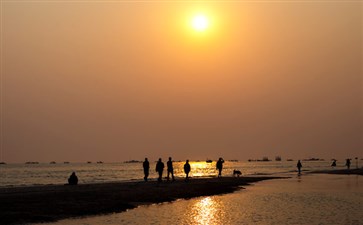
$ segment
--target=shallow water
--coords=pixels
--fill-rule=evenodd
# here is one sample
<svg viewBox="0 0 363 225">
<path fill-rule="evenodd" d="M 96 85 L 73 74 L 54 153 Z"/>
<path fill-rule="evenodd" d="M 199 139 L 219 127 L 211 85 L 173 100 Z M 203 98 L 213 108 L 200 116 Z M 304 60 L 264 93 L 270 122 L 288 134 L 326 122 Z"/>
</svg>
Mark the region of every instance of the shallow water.
<svg viewBox="0 0 363 225">
<path fill-rule="evenodd" d="M 86 224 L 108 225 L 119 224 L 208 224 L 212 225 L 223 224 L 259 224 L 263 225 L 300 224 L 312 225 L 319 224 L 354 225 L 363 225 L 363 213 L 362 209 L 363 197 L 363 177 L 356 175 L 347 175 L 305 174 L 301 176 L 295 176 L 291 179 L 271 180 L 256 183 L 242 190 L 229 194 L 175 201 L 175 202 L 143 206 L 121 213 L 76 219 L 63 220 L 53 224 L 71 225 Z"/>
</svg>

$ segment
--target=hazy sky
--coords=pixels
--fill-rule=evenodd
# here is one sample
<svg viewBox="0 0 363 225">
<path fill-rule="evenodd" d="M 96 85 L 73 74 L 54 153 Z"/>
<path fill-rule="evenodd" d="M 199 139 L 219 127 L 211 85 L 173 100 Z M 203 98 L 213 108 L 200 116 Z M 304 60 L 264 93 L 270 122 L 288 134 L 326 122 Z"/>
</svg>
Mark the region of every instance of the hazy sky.
<svg viewBox="0 0 363 225">
<path fill-rule="evenodd" d="M 1 161 L 12 162 L 37 161 L 118 161 L 171 156 L 175 159 L 214 159 L 221 156 L 227 159 L 243 159 L 281 156 L 294 159 L 312 157 L 330 158 L 363 157 L 363 3 L 359 1 L 299 1 L 283 2 L 221 1 L 192 3 L 184 1 L 1 1 Z M 208 28 L 201 32 L 193 30 L 190 20 L 197 14 L 204 14 L 209 22 Z"/>
</svg>

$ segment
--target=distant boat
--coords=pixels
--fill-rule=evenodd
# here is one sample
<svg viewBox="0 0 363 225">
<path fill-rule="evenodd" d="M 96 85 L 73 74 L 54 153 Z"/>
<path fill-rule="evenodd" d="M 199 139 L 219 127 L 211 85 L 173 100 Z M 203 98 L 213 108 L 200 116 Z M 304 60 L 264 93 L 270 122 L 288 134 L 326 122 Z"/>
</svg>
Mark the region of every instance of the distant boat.
<svg viewBox="0 0 363 225">
<path fill-rule="evenodd" d="M 292 159 L 287 159 L 287 161 L 295 161 Z"/>
<path fill-rule="evenodd" d="M 275 159 L 275 161 L 281 161 L 281 156 L 276 156 Z"/>
<path fill-rule="evenodd" d="M 205 161 L 207 162 L 205 163 L 212 163 L 213 161 L 209 159 Z"/>
<path fill-rule="evenodd" d="M 71 162 L 65 161 L 64 164 L 69 164 Z"/>
<path fill-rule="evenodd" d="M 324 161 L 324 159 L 316 158 L 312 157 L 314 158 L 303 159 L 302 161 Z"/>
<path fill-rule="evenodd" d="M 97 164 L 102 164 L 104 162 L 100 161 L 97 161 Z"/>
<path fill-rule="evenodd" d="M 56 164 L 56 162 L 55 161 L 51 161 L 50 164 Z"/>
<path fill-rule="evenodd" d="M 232 160 L 227 160 L 230 162 L 238 162 L 238 160 L 234 159 Z"/>
<path fill-rule="evenodd" d="M 0 162 L 0 164 L 7 164 L 4 162 Z"/>
<path fill-rule="evenodd" d="M 141 161 L 135 160 L 131 160 L 127 161 L 124 161 L 124 163 L 141 163 Z"/>
<path fill-rule="evenodd" d="M 91 164 L 92 162 L 91 161 L 87 161 L 87 164 Z"/>
<path fill-rule="evenodd" d="M 248 162 L 265 162 L 272 161 L 267 158 L 269 157 L 264 157 L 261 159 L 248 159 Z"/>
<path fill-rule="evenodd" d="M 39 164 L 39 162 L 27 161 L 29 162 L 24 163 L 27 164 Z"/>
<path fill-rule="evenodd" d="M 270 161 L 272 161 L 267 158 L 269 157 L 263 157 L 262 160 L 259 160 L 265 162 Z"/>
</svg>

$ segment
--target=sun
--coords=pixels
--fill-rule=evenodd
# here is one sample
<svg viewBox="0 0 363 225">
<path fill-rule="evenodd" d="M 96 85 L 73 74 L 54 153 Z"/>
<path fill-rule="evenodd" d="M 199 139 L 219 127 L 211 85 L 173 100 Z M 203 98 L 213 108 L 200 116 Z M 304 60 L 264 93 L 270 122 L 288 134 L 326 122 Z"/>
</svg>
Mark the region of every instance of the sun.
<svg viewBox="0 0 363 225">
<path fill-rule="evenodd" d="M 193 16 L 192 22 L 192 26 L 194 29 L 195 30 L 200 32 L 205 30 L 207 29 L 209 24 L 208 21 L 207 17 L 203 15 L 198 15 L 194 17 Z"/>
</svg>

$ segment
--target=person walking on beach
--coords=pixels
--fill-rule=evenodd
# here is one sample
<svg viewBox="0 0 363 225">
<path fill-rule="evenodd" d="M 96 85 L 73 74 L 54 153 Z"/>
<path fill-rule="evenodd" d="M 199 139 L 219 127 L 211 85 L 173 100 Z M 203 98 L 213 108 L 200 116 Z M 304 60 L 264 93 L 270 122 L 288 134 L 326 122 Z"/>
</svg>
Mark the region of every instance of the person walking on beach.
<svg viewBox="0 0 363 225">
<path fill-rule="evenodd" d="M 219 173 L 218 172 L 218 177 L 221 177 L 222 176 L 222 172 L 224 160 L 222 158 L 218 158 L 220 159 L 218 160 L 216 165 L 216 169 L 218 169 Z"/>
<path fill-rule="evenodd" d="M 302 165 L 299 159 L 297 164 L 298 172 L 299 176 L 301 173 L 301 169 Z"/>
<path fill-rule="evenodd" d="M 332 168 L 336 167 L 336 160 L 334 158 L 333 161 L 331 165 L 331 167 L 334 167 Z"/>
<path fill-rule="evenodd" d="M 158 182 L 161 182 L 162 180 L 162 176 L 164 167 L 164 163 L 163 163 L 161 158 L 160 157 L 156 165 L 156 173 L 157 171 L 159 175 L 158 180 Z"/>
<path fill-rule="evenodd" d="M 350 169 L 351 161 L 349 158 L 347 159 L 346 160 L 346 164 L 348 171 Z"/>
<path fill-rule="evenodd" d="M 186 160 L 186 163 L 184 165 L 184 171 L 186 175 L 186 181 L 190 180 L 189 179 L 189 173 L 191 169 L 189 162 L 189 160 Z"/>
<path fill-rule="evenodd" d="M 147 181 L 149 174 L 149 167 L 150 169 L 148 158 L 145 158 L 145 161 L 143 162 L 144 176 L 144 180 Z"/>
<path fill-rule="evenodd" d="M 172 159 L 170 156 L 169 159 L 167 163 L 167 181 L 169 181 L 170 173 L 172 177 L 172 181 L 175 181 L 173 170 Z"/>
<path fill-rule="evenodd" d="M 75 173 L 74 171 L 70 176 L 68 180 L 68 184 L 71 185 L 77 185 L 78 183 L 78 178 Z"/>
</svg>

